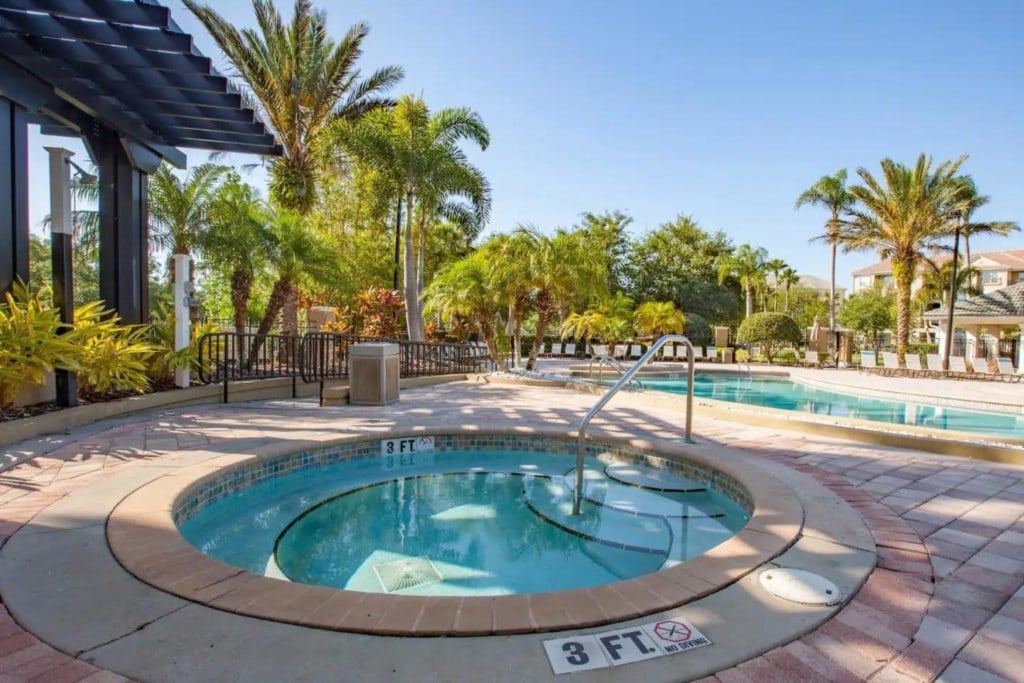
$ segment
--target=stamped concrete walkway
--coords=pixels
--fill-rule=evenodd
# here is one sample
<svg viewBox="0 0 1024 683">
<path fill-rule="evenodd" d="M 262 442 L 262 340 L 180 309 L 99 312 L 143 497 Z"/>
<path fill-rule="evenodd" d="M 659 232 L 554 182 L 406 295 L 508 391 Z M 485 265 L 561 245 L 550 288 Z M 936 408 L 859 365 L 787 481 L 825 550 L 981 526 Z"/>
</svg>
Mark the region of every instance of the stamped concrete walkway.
<svg viewBox="0 0 1024 683">
<path fill-rule="evenodd" d="M 702 418 L 698 412 L 694 425 L 700 443 L 722 443 L 812 474 L 852 504 L 868 522 L 879 548 L 879 566 L 851 604 L 826 624 L 801 639 L 708 679 L 721 682 L 819 680 L 842 681 L 1024 681 L 1024 469 L 801 435 Z M 136 417 L 130 421 L 81 429 L 59 439 L 42 439 L 17 445 L 9 450 L 30 459 L 0 474 L 0 533 L 5 539 L 69 493 L 100 485 L 111 473 L 186 461 L 197 451 L 240 452 L 267 439 L 303 440 L 309 436 L 337 430 L 342 421 L 348 430 L 385 431 L 398 416 L 414 416 L 429 424 L 486 424 L 496 419 L 573 425 L 594 398 L 565 391 L 459 383 L 403 392 L 401 405 L 388 408 L 319 408 L 311 401 L 278 401 L 226 406 L 210 405 Z M 0 614 L 0 681 L 123 681 L 124 677 L 92 667 L 89 652 L 60 653 L 40 641 L 4 613 Z M 615 399 L 599 428 L 607 432 L 670 438 L 679 436 L 677 415 L 631 405 L 629 395 Z M 141 659 L 157 653 L 137 653 Z"/>
</svg>

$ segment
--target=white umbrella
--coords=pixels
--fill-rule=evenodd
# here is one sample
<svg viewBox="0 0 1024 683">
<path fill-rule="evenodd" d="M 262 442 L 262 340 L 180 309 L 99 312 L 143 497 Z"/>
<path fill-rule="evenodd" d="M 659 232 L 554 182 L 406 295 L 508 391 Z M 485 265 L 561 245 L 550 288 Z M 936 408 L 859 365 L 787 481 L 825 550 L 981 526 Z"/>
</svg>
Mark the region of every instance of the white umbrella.
<svg viewBox="0 0 1024 683">
<path fill-rule="evenodd" d="M 810 341 L 817 343 L 821 329 L 820 321 L 818 316 L 815 316 L 813 322 L 810 334 Z"/>
</svg>

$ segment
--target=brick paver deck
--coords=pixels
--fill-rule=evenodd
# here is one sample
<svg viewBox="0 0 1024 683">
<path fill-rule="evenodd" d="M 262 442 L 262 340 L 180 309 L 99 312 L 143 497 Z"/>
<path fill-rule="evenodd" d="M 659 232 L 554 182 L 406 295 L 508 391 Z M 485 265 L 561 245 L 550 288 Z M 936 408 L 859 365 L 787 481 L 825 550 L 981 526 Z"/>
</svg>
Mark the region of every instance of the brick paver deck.
<svg viewBox="0 0 1024 683">
<path fill-rule="evenodd" d="M 866 584 L 843 610 L 817 630 L 789 644 L 705 680 L 722 682 L 820 680 L 841 681 L 1024 681 L 1024 468 L 869 446 L 699 418 L 694 425 L 699 439 L 722 442 L 809 473 L 852 504 L 867 522 L 879 548 L 879 564 Z M 309 403 L 281 401 L 237 406 L 202 406 L 138 418 L 132 422 L 72 433 L 55 446 L 47 438 L 20 444 L 10 450 L 36 456 L 0 474 L 0 535 L 4 540 L 53 502 L 116 469 L 141 466 L 192 449 L 238 448 L 259 440 L 321 433 L 344 410 L 373 422 L 373 412 L 365 409 L 315 410 Z M 428 410 L 442 422 L 485 421 L 491 418 L 573 423 L 594 398 L 540 389 L 488 388 L 488 404 L 473 397 L 478 385 L 458 384 L 404 392 L 402 408 Z M 26 632 L 3 610 L 0 614 L 0 683 L 19 681 L 122 681 L 126 679 L 51 648 Z M 643 420 L 634 410 L 616 425 L 637 435 L 672 436 L 674 427 L 660 419 Z"/>
</svg>

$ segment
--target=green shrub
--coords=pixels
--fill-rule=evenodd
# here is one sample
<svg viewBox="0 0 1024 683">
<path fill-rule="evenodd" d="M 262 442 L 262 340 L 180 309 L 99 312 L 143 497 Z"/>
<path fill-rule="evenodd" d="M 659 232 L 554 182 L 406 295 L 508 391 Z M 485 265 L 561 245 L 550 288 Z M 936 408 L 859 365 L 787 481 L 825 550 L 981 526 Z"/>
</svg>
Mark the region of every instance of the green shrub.
<svg viewBox="0 0 1024 683">
<path fill-rule="evenodd" d="M 787 315 L 780 313 L 765 312 L 754 314 L 745 319 L 738 329 L 737 336 L 738 341 L 747 344 L 758 344 L 761 350 L 771 364 L 775 354 L 783 345 L 799 343 L 802 339 L 802 332 L 796 321 Z"/>
<path fill-rule="evenodd" d="M 939 353 L 939 347 L 938 343 L 912 343 L 907 345 L 906 350 L 907 353 L 915 353 L 921 356 L 931 353 Z"/>
<path fill-rule="evenodd" d="M 32 294 L 23 283 L 16 283 L 12 292 L 5 295 L 5 304 L 0 305 L 0 408 L 10 405 L 22 384 L 44 384 L 47 371 L 56 368 L 74 370 L 78 368 L 79 350 L 72 342 L 72 334 L 58 335 L 66 326 L 61 323 L 58 311 L 44 304 L 41 299 L 44 289 Z"/>
<path fill-rule="evenodd" d="M 176 370 L 188 368 L 197 373 L 201 370 L 199 354 L 199 341 L 203 335 L 218 331 L 217 326 L 210 323 L 191 326 L 191 337 L 189 346 L 180 350 L 175 350 L 175 320 L 173 312 L 159 305 L 149 325 L 149 341 L 156 349 L 147 361 L 147 374 L 153 381 L 164 382 L 173 380 Z"/>
<path fill-rule="evenodd" d="M 797 361 L 797 352 L 791 348 L 787 348 L 780 351 L 775 357 L 785 364 L 795 365 Z"/>
<path fill-rule="evenodd" d="M 745 349 L 736 349 L 734 357 L 735 362 L 739 363 L 746 362 L 751 359 L 750 353 Z"/>
<path fill-rule="evenodd" d="M 147 326 L 126 326 L 118 324 L 120 319 L 103 308 L 102 302 L 93 302 L 76 308 L 74 332 L 68 334 L 80 351 L 80 365 L 78 369 L 78 380 L 84 390 L 100 393 L 115 391 L 129 391 L 140 394 L 148 389 L 150 382 L 147 375 L 148 361 L 158 349 L 148 341 L 149 330 Z"/>
</svg>

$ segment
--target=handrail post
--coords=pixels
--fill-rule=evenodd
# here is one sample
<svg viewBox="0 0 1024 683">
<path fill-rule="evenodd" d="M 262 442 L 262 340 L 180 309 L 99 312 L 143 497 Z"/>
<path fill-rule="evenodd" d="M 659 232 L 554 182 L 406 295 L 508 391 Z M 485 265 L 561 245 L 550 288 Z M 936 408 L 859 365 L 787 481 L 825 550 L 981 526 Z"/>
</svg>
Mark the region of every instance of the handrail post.
<svg viewBox="0 0 1024 683">
<path fill-rule="evenodd" d="M 587 413 L 582 420 L 578 429 L 575 486 L 573 494 L 573 515 L 579 515 L 582 497 L 586 431 L 591 421 L 596 415 L 622 388 L 628 384 L 644 365 L 648 363 L 666 343 L 674 341 L 683 343 L 688 349 L 688 378 L 685 431 L 685 440 L 691 440 L 692 428 L 692 414 L 694 375 L 694 350 L 692 344 L 684 334 L 667 334 L 655 341 L 636 363 L 623 373 L 619 379 L 597 402 Z"/>
</svg>

